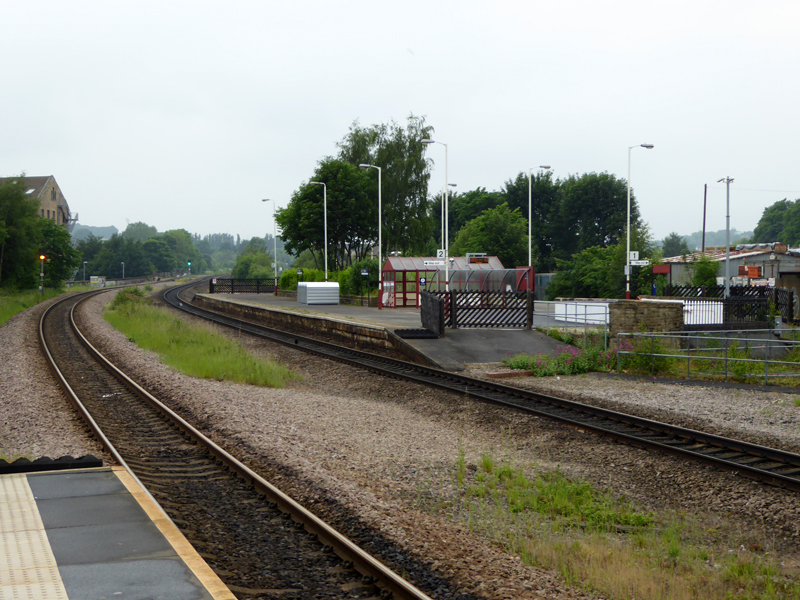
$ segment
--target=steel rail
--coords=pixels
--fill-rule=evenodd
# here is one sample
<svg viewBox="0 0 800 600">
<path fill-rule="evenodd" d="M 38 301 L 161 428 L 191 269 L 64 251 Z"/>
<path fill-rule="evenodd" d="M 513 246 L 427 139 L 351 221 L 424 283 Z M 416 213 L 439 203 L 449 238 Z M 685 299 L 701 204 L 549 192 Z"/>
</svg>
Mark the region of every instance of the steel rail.
<svg viewBox="0 0 800 600">
<path fill-rule="evenodd" d="M 391 377 L 412 380 L 547 418 L 637 447 L 653 449 L 666 454 L 692 459 L 764 483 L 800 492 L 800 455 L 743 441 L 720 436 L 525 390 L 356 350 L 302 336 L 273 329 L 196 307 L 179 299 L 178 293 L 190 286 L 165 290 L 164 300 L 179 310 L 262 337 Z"/>
<path fill-rule="evenodd" d="M 98 292 L 86 292 L 84 297 L 70 310 L 70 327 L 92 357 L 129 389 L 163 414 L 185 434 L 207 449 L 216 459 L 238 475 L 282 511 L 289 514 L 295 522 L 303 524 L 305 530 L 317 536 L 320 542 L 331 547 L 340 558 L 353 563 L 353 567 L 363 575 L 373 578 L 377 586 L 387 589 L 399 600 L 432 600 L 426 594 L 394 572 L 328 524 L 259 475 L 210 439 L 138 384 L 97 350 L 80 330 L 74 318 L 75 307 Z M 40 343 L 51 367 L 58 374 L 60 382 L 65 388 L 96 436 L 117 461 L 146 489 L 136 477 L 72 390 L 56 365 L 44 338 L 43 324 L 47 310 L 40 321 Z M 66 298 L 53 305 L 71 300 Z"/>
</svg>

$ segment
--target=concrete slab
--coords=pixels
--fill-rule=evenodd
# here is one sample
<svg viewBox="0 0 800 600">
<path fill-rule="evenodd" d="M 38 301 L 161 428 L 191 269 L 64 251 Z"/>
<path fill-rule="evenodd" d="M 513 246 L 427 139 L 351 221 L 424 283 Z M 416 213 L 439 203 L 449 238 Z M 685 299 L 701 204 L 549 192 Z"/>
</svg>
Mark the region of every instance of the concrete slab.
<svg viewBox="0 0 800 600">
<path fill-rule="evenodd" d="M 230 592 L 147 494 L 123 468 L 113 468 L 0 475 L 0 553 L 6 560 L 0 563 L 0 598 L 64 599 L 83 600 L 97 598 L 204 600 L 235 600 L 235 596 Z"/>
</svg>

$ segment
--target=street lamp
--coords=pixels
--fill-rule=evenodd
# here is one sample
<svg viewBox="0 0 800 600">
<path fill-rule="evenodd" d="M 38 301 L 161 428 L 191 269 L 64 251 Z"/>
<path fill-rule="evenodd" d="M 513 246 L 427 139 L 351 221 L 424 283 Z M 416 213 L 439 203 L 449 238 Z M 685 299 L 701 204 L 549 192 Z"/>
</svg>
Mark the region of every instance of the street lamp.
<svg viewBox="0 0 800 600">
<path fill-rule="evenodd" d="M 367 169 L 372 168 L 378 170 L 378 275 L 379 279 L 378 284 L 378 305 L 379 311 L 382 307 L 382 293 L 383 289 L 382 280 L 382 250 L 381 252 L 382 237 L 381 220 L 382 222 L 381 193 L 382 189 L 381 180 L 382 171 L 380 167 L 368 164 L 359 164 L 359 168 Z"/>
<path fill-rule="evenodd" d="M 447 144 L 430 139 L 424 139 L 420 141 L 425 146 L 436 143 L 443 145 L 445 149 L 445 186 L 444 209 L 444 233 L 444 248 L 445 276 L 446 280 L 445 285 L 446 291 L 449 291 L 449 261 L 447 260 L 449 256 L 449 230 L 448 191 L 448 148 Z"/>
<path fill-rule="evenodd" d="M 727 190 L 726 211 L 726 250 L 725 273 L 725 298 L 729 298 L 730 294 L 730 274 L 729 269 L 730 247 L 730 185 L 734 180 L 729 177 L 718 180 L 718 182 L 725 182 Z"/>
<path fill-rule="evenodd" d="M 274 293 L 277 297 L 278 293 L 277 261 L 277 227 L 275 219 L 275 206 L 276 202 L 269 199 L 263 199 L 262 202 L 268 202 L 272 201 L 273 211 L 273 221 L 274 231 L 273 235 L 274 249 L 273 263 L 274 267 Z M 326 281 L 327 279 L 327 272 L 326 274 Z"/>
<path fill-rule="evenodd" d="M 326 184 L 322 182 L 310 181 L 309 184 L 314 185 L 323 185 L 324 207 L 324 254 L 325 276 L 325 281 L 328 282 L 328 260 L 327 237 L 327 189 Z"/>
<path fill-rule="evenodd" d="M 123 262 L 121 262 L 122 270 L 122 278 L 124 281 L 125 277 L 125 263 Z"/>
<path fill-rule="evenodd" d="M 627 191 L 627 224 L 626 267 L 626 299 L 630 299 L 630 275 L 631 271 L 630 258 L 630 236 L 631 190 L 630 182 L 631 176 L 631 150 L 636 147 L 642 147 L 646 149 L 652 149 L 655 145 L 645 143 L 628 147 L 628 168 Z"/>
<path fill-rule="evenodd" d="M 88 261 L 83 261 L 83 280 L 85 284 L 86 278 L 86 265 Z"/>
<path fill-rule="evenodd" d="M 532 172 L 533 168 L 530 168 L 528 176 L 529 190 L 528 189 L 529 203 L 529 257 L 529 265 L 528 266 L 532 268 L 532 187 L 531 180 Z M 540 165 L 538 168 L 547 171 L 548 171 L 552 168 L 548 165 Z"/>
</svg>

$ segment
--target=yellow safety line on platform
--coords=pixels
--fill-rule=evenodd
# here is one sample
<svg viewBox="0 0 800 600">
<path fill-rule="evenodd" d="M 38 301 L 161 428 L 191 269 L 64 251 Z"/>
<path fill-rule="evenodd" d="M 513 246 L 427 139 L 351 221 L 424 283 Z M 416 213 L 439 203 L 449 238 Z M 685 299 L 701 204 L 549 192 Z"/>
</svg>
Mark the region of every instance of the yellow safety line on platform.
<svg viewBox="0 0 800 600">
<path fill-rule="evenodd" d="M 0 599 L 6 598 L 40 600 L 66 600 L 68 597 L 32 492 L 25 474 L 0 475 Z"/>
<path fill-rule="evenodd" d="M 225 585 L 196 551 L 186 538 L 164 514 L 162 510 L 138 484 L 123 467 L 116 466 L 111 469 L 136 500 L 169 543 L 215 600 L 237 600 L 235 596 Z"/>
</svg>

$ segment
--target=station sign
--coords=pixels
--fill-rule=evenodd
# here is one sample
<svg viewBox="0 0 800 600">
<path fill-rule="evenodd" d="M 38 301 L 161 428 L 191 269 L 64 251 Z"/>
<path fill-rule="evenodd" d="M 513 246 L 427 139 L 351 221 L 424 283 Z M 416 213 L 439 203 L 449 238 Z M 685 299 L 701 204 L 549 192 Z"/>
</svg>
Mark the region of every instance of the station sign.
<svg viewBox="0 0 800 600">
<path fill-rule="evenodd" d="M 427 260 L 423 261 L 424 266 L 429 267 L 441 267 L 445 266 L 445 261 L 443 260 Z"/>
<path fill-rule="evenodd" d="M 649 266 L 650 264 L 650 260 L 633 260 L 629 263 L 633 266 Z"/>
</svg>

